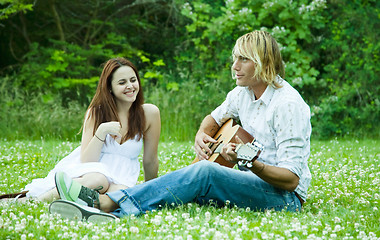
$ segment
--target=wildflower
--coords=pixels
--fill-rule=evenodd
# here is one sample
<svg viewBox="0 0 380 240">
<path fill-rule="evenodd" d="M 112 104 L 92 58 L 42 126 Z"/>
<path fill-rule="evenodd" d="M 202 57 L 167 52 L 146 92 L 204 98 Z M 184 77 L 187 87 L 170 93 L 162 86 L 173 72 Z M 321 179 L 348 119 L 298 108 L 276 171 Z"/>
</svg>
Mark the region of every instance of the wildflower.
<svg viewBox="0 0 380 240">
<path fill-rule="evenodd" d="M 132 226 L 132 228 L 131 226 L 129 230 L 131 233 L 135 233 L 135 234 L 139 233 L 139 228 L 137 227 Z"/>
<path fill-rule="evenodd" d="M 162 221 L 162 217 L 158 215 L 154 217 L 151 221 L 152 223 L 156 225 L 160 225 Z"/>
<path fill-rule="evenodd" d="M 343 229 L 340 225 L 336 225 L 334 229 L 334 232 L 338 232 L 342 230 Z"/>
<path fill-rule="evenodd" d="M 209 221 L 211 216 L 211 213 L 207 211 L 205 214 L 206 220 Z"/>
</svg>

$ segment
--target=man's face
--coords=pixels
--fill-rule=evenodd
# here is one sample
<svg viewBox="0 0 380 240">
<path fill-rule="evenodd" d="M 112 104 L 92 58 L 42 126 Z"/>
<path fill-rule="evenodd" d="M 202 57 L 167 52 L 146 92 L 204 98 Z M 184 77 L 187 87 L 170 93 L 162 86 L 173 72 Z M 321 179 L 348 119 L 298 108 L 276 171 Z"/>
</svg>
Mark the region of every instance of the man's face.
<svg viewBox="0 0 380 240">
<path fill-rule="evenodd" d="M 254 87 L 254 86 L 257 81 L 257 80 L 253 78 L 255 71 L 255 64 L 252 60 L 242 56 L 236 55 L 234 57 L 234 62 L 232 68 L 234 76 L 236 80 L 236 84 L 239 86 L 245 86 Z"/>
</svg>

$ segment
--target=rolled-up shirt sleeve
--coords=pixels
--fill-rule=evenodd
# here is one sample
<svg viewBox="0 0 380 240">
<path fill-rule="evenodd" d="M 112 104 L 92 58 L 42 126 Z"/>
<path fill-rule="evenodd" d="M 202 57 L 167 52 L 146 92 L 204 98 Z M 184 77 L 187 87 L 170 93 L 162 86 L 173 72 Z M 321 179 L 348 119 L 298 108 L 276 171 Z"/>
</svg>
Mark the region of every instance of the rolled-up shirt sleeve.
<svg viewBox="0 0 380 240">
<path fill-rule="evenodd" d="M 212 111 L 211 115 L 218 124 L 220 126 L 229 119 L 233 118 L 234 119 L 239 119 L 239 113 L 238 115 L 239 109 L 239 96 L 241 89 L 237 88 L 235 88 L 227 94 L 227 96 L 224 102 L 213 111 Z"/>
<path fill-rule="evenodd" d="M 310 152 L 309 139 L 311 126 L 310 125 L 310 111 L 308 107 L 302 107 L 298 102 L 286 102 L 283 104 L 279 105 L 275 111 L 273 122 L 276 133 L 276 142 L 278 166 L 288 169 L 299 177 L 304 174 L 304 170 L 307 165 L 307 160 Z"/>
</svg>

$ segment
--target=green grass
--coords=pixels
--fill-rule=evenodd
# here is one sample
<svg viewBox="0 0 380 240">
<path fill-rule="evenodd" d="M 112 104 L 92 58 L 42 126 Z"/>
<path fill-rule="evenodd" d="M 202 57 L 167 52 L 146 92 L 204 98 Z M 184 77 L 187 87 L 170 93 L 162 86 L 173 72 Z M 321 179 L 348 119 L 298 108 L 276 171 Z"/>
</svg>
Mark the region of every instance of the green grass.
<svg viewBox="0 0 380 240">
<path fill-rule="evenodd" d="M 257 239 L 380 239 L 379 187 L 380 183 L 379 161 L 380 153 L 378 140 L 342 140 L 337 139 L 328 141 L 313 141 L 309 165 L 313 175 L 312 185 L 309 190 L 309 198 L 301 213 L 276 212 L 272 211 L 260 212 L 252 212 L 248 209 L 230 208 L 215 208 L 211 206 L 202 206 L 191 204 L 172 209 L 168 208 L 146 214 L 141 217 L 127 217 L 110 224 L 96 224 L 63 220 L 48 213 L 48 204 L 30 200 L 25 203 L 0 202 L 1 217 L 0 222 L 0 239 Z M 79 143 L 57 141 L 11 141 L 1 140 L 0 145 L 0 165 L 1 171 L 0 194 L 21 190 L 31 179 L 45 176 L 55 163 L 72 151 Z M 179 143 L 165 142 L 160 144 L 159 151 L 160 167 L 159 176 L 188 165 L 194 157 L 191 142 Z M 139 182 L 143 181 L 140 175 Z"/>
</svg>

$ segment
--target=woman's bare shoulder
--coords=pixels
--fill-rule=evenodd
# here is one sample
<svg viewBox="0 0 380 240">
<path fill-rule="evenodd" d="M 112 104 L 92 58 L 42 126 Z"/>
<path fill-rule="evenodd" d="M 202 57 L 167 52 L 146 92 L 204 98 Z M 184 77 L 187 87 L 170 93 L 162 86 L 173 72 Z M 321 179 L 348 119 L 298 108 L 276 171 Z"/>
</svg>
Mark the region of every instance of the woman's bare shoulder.
<svg viewBox="0 0 380 240">
<path fill-rule="evenodd" d="M 144 112 L 147 116 L 151 116 L 154 115 L 152 116 L 159 114 L 159 109 L 156 105 L 148 103 L 144 104 L 143 105 Z"/>
<path fill-rule="evenodd" d="M 161 123 L 160 114 L 159 108 L 156 105 L 152 104 L 143 104 L 144 114 L 145 112 L 146 126 L 146 130 L 151 129 L 158 129 L 161 127 L 159 127 Z M 153 127 L 153 128 L 150 127 L 154 126 Z"/>
</svg>

